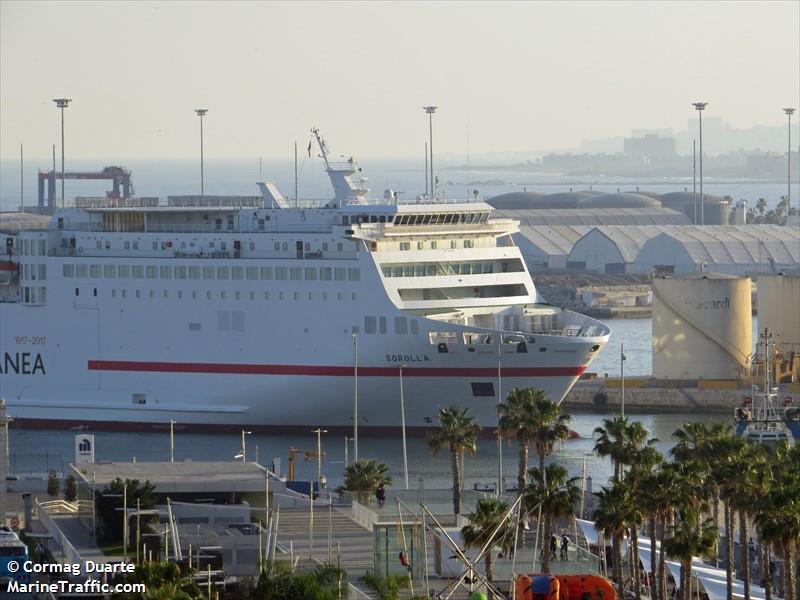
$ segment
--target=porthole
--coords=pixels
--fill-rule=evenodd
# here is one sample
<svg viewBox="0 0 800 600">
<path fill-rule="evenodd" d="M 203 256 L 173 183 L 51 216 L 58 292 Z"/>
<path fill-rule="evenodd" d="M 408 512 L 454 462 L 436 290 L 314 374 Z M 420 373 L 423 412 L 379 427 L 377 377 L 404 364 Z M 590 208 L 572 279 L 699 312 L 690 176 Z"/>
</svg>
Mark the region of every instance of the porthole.
<svg viewBox="0 0 800 600">
<path fill-rule="evenodd" d="M 545 347 L 540 347 L 539 350 L 541 352 L 546 352 L 547 350 L 547 348 Z"/>
</svg>

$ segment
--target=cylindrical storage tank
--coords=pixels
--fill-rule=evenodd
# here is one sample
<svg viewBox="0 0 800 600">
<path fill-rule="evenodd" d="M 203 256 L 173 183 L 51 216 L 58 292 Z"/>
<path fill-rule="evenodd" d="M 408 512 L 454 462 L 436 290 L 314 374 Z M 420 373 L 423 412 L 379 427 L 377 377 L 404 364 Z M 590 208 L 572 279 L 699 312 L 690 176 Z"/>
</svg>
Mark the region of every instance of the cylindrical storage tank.
<svg viewBox="0 0 800 600">
<path fill-rule="evenodd" d="M 760 274 L 757 279 L 758 315 L 758 323 L 759 333 L 763 333 L 765 327 L 769 329 L 773 336 L 772 340 L 780 351 L 785 354 L 793 352 L 800 355 L 800 275 L 768 274 Z"/>
<path fill-rule="evenodd" d="M 665 278 L 657 278 L 653 281 L 652 356 L 653 377 L 673 379 L 734 379 L 747 376 L 752 348 L 752 326 L 751 279 L 716 273 L 695 273 Z"/>
</svg>

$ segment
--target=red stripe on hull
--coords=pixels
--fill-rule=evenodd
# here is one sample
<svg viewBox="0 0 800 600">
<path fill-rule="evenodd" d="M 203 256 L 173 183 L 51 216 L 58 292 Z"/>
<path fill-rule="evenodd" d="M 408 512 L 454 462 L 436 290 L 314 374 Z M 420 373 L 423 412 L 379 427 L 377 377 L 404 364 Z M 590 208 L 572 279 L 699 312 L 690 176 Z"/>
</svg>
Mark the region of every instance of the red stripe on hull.
<svg viewBox="0 0 800 600">
<path fill-rule="evenodd" d="M 301 365 L 270 365 L 248 364 L 164 362 L 121 361 L 89 360 L 87 369 L 97 371 L 117 371 L 181 373 L 221 374 L 278 375 L 330 376 L 351 377 L 355 374 L 352 367 Z M 406 367 L 403 371 L 404 376 L 419 377 L 497 377 L 498 373 L 496 368 L 421 367 Z M 585 370 L 585 365 L 574 367 L 507 367 L 501 369 L 501 376 L 514 377 L 580 376 Z M 359 367 L 357 375 L 372 377 L 395 377 L 399 375 L 399 367 Z"/>
</svg>

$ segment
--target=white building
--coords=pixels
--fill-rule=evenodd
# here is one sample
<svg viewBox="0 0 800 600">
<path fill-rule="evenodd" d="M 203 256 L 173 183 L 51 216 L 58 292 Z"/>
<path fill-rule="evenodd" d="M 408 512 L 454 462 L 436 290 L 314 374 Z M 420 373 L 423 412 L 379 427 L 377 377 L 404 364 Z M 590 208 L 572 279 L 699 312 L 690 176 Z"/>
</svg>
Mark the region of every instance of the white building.
<svg viewBox="0 0 800 600">
<path fill-rule="evenodd" d="M 633 266 L 641 248 L 648 240 L 658 235 L 665 230 L 672 230 L 675 226 L 642 225 L 644 226 L 606 226 L 594 227 L 575 243 L 567 258 L 567 268 L 571 269 L 592 271 L 604 273 L 627 273 L 634 272 Z"/>
</svg>

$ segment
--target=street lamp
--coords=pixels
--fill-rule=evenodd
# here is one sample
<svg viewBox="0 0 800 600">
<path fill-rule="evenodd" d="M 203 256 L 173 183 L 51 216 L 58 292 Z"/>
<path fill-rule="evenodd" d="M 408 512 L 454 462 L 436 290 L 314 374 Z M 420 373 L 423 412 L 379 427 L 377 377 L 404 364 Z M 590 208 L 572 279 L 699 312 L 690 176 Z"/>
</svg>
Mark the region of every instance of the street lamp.
<svg viewBox="0 0 800 600">
<path fill-rule="evenodd" d="M 624 418 L 625 416 L 624 410 L 625 406 L 625 397 L 624 374 L 624 363 L 626 359 L 624 352 L 624 345 L 625 344 L 621 343 L 620 348 L 620 366 L 621 388 L 621 417 Z"/>
<path fill-rule="evenodd" d="M 700 169 L 700 224 L 704 226 L 704 206 L 703 183 L 703 149 L 702 126 L 702 112 L 708 104 L 707 102 L 694 102 L 693 105 L 698 112 L 699 118 L 699 131 L 700 159 L 699 163 Z"/>
<path fill-rule="evenodd" d="M 65 205 L 64 178 L 65 171 L 64 164 L 65 163 L 64 156 L 64 109 L 68 107 L 69 103 L 73 100 L 66 98 L 53 99 L 53 101 L 61 111 L 61 179 L 62 183 L 61 187 L 62 205 L 63 209 Z"/>
<path fill-rule="evenodd" d="M 311 431 L 317 434 L 317 454 L 318 460 L 317 479 L 318 485 L 321 489 L 321 476 L 322 478 L 321 469 L 321 460 L 322 456 L 321 447 L 321 433 L 326 433 L 329 431 L 319 428 Z"/>
<path fill-rule="evenodd" d="M 355 330 L 352 335 L 354 347 L 354 397 L 353 420 L 353 459 L 354 463 L 358 461 L 358 334 Z"/>
<path fill-rule="evenodd" d="M 245 435 L 251 435 L 253 431 L 244 430 L 244 428 L 241 432 L 241 453 L 237 455 L 233 458 L 241 458 L 242 462 L 246 462 L 246 442 Z"/>
<path fill-rule="evenodd" d="M 788 144 L 787 167 L 787 217 L 789 216 L 791 208 L 791 117 L 795 110 L 794 108 L 783 108 L 784 113 L 788 116 Z"/>
<path fill-rule="evenodd" d="M 174 425 L 177 422 L 171 419 L 169 422 L 169 431 L 170 453 L 170 463 L 174 462 Z"/>
<path fill-rule="evenodd" d="M 200 138 L 201 178 L 201 197 L 204 196 L 204 156 L 203 133 L 203 118 L 206 114 L 208 112 L 207 109 L 195 109 L 196 114 L 200 117 Z"/>
<path fill-rule="evenodd" d="M 402 363 L 399 368 L 400 401 L 401 415 L 402 440 L 403 456 L 405 489 L 409 490 L 408 466 L 407 455 L 406 432 L 404 401 L 403 376 L 403 370 L 406 365 Z"/>
<path fill-rule="evenodd" d="M 429 164 L 430 172 L 430 188 L 431 190 L 430 197 L 433 198 L 434 192 L 434 180 L 433 153 L 432 130 L 432 115 L 434 114 L 438 107 L 434 106 L 424 106 L 423 109 L 429 116 L 429 144 L 430 160 Z"/>
</svg>

